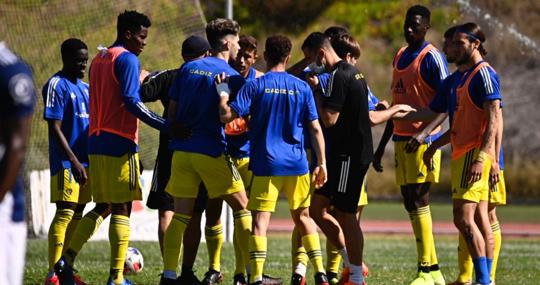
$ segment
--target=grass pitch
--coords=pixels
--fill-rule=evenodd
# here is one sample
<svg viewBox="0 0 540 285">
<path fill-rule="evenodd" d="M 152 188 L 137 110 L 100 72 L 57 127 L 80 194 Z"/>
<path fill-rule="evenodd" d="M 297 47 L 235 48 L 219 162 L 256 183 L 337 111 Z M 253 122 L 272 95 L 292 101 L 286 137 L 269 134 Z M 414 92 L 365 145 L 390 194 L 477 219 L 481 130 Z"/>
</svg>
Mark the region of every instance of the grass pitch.
<svg viewBox="0 0 540 285">
<path fill-rule="evenodd" d="M 368 284 L 386 285 L 407 284 L 413 279 L 416 269 L 416 253 L 414 239 L 407 235 L 366 235 L 365 260 L 369 267 Z M 497 271 L 497 284 L 540 284 L 540 239 L 524 238 L 503 238 L 503 247 Z M 109 242 L 90 242 L 85 246 L 77 259 L 75 267 L 83 278 L 91 284 L 104 284 L 107 278 L 109 263 Z M 268 257 L 265 267 L 265 272 L 273 276 L 278 276 L 284 278 L 284 284 L 289 284 L 291 272 L 290 241 L 290 236 L 285 234 L 272 234 L 268 240 Z M 47 270 L 47 245 L 46 240 L 29 240 L 28 244 L 25 277 L 24 284 L 42 284 Z M 144 255 L 145 269 L 138 275 L 128 277 L 137 284 L 157 284 L 162 267 L 162 263 L 159 248 L 157 242 L 131 242 L 130 245 L 140 249 Z M 436 242 L 439 261 L 447 282 L 453 281 L 457 275 L 457 237 L 451 236 L 436 236 Z M 234 256 L 232 244 L 225 244 L 222 253 L 222 271 L 225 276 L 224 284 L 231 284 L 234 264 Z M 199 253 L 195 264 L 196 274 L 201 278 L 206 270 L 207 254 L 204 242 L 199 248 Z M 310 277 L 313 272 L 311 266 L 308 270 Z M 323 236 L 321 235 L 323 250 L 325 246 Z M 314 284 L 311 276 L 308 280 L 309 284 Z"/>
</svg>

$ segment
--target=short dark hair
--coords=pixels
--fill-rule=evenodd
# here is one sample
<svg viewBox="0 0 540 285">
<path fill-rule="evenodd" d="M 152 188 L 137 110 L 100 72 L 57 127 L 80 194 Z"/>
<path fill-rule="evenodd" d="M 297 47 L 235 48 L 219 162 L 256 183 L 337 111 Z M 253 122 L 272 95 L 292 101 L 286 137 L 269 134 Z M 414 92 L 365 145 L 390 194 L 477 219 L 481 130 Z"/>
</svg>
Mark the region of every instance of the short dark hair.
<svg viewBox="0 0 540 285">
<path fill-rule="evenodd" d="M 279 63 L 284 62 L 286 58 L 291 54 L 292 44 L 289 38 L 283 35 L 274 35 L 267 38 L 265 45 L 265 53 L 267 62 L 271 65 L 275 65 Z"/>
<path fill-rule="evenodd" d="M 118 15 L 117 20 L 117 36 L 122 37 L 125 32 L 129 30 L 133 33 L 138 33 L 142 29 L 141 27 L 149 28 L 151 26 L 151 22 L 149 18 L 144 14 L 138 12 L 134 10 L 130 11 L 126 10 L 124 12 Z"/>
<path fill-rule="evenodd" d="M 335 37 L 331 39 L 331 44 L 336 53 L 340 58 L 344 59 L 348 52 L 355 58 L 359 58 L 361 53 L 360 46 L 358 42 L 350 35 L 343 35 L 339 37 Z"/>
<path fill-rule="evenodd" d="M 252 36 L 248 35 L 241 35 L 239 39 L 239 43 L 240 49 L 245 50 L 252 50 L 256 52 L 257 52 L 258 43 L 256 39 Z"/>
<path fill-rule="evenodd" d="M 67 58 L 71 56 L 74 56 L 77 52 L 78 51 L 82 49 L 88 49 L 87 45 L 81 40 L 76 38 L 70 38 L 66 40 L 61 44 L 61 54 L 63 59 Z"/>
<path fill-rule="evenodd" d="M 321 47 L 322 47 L 324 42 L 329 40 L 328 36 L 320 32 L 312 32 L 304 41 L 301 47 L 302 50 L 306 49 L 306 48 L 313 51 Z"/>
<path fill-rule="evenodd" d="M 340 37 L 344 35 L 349 35 L 349 31 L 345 28 L 340 26 L 332 26 L 328 28 L 324 31 L 324 33 L 325 35 L 330 38 Z"/>
<path fill-rule="evenodd" d="M 462 33 L 466 34 L 469 41 L 473 41 L 478 40 L 480 41 L 479 50 L 484 57 L 487 53 L 483 45 L 486 39 L 484 32 L 481 29 L 479 25 L 473 22 L 469 22 L 457 27 L 455 33 Z"/>
<path fill-rule="evenodd" d="M 221 47 L 221 41 L 225 36 L 230 35 L 236 35 L 240 32 L 240 27 L 238 23 L 234 20 L 221 18 L 217 18 L 209 22 L 206 26 L 206 35 L 211 47 L 215 49 Z"/>
<path fill-rule="evenodd" d="M 445 31 L 444 36 L 445 39 L 452 38 L 459 26 L 457 25 L 451 27 Z"/>
<path fill-rule="evenodd" d="M 428 23 L 430 22 L 430 18 L 431 14 L 430 10 L 426 7 L 421 5 L 414 5 L 408 9 L 406 14 L 406 18 L 409 18 L 415 15 L 419 15 L 423 17 L 422 18 L 428 21 Z"/>
</svg>

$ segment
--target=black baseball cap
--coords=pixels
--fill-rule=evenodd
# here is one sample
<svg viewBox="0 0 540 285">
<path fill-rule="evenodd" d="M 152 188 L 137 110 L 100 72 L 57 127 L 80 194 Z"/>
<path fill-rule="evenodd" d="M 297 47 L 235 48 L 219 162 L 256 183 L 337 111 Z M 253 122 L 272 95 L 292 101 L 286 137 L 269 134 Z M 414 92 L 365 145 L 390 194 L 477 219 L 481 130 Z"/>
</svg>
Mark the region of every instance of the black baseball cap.
<svg viewBox="0 0 540 285">
<path fill-rule="evenodd" d="M 184 40 L 182 44 L 182 49 L 181 53 L 182 57 L 187 58 L 191 58 L 198 57 L 202 55 L 210 49 L 210 45 L 206 39 L 200 36 L 194 35 L 193 35 Z"/>
</svg>

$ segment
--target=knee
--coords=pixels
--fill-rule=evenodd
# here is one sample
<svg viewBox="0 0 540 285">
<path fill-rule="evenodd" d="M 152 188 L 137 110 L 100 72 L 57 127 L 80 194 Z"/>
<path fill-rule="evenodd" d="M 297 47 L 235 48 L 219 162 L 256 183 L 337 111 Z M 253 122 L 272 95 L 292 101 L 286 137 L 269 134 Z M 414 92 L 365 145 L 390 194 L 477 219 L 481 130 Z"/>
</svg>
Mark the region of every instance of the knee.
<svg viewBox="0 0 540 285">
<path fill-rule="evenodd" d="M 111 206 L 110 204 L 102 203 L 98 203 L 94 208 L 92 211 L 96 212 L 104 218 L 106 218 L 111 212 Z"/>
<path fill-rule="evenodd" d="M 316 223 L 320 223 L 321 222 L 323 218 L 324 212 L 322 209 L 318 209 L 314 207 L 310 207 L 308 213 L 309 213 L 309 217 L 313 219 Z"/>
</svg>

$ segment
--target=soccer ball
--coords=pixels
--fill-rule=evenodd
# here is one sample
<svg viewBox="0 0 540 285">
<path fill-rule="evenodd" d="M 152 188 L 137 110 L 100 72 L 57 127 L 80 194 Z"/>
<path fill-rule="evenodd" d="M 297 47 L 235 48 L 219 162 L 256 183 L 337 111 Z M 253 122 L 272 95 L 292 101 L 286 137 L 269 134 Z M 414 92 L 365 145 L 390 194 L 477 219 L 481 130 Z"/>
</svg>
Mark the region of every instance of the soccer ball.
<svg viewBox="0 0 540 285">
<path fill-rule="evenodd" d="M 137 249 L 133 247 L 128 247 L 128 248 L 125 259 L 124 268 L 124 274 L 136 274 L 142 271 L 142 270 L 144 266 L 144 262 L 142 253 Z"/>
</svg>

